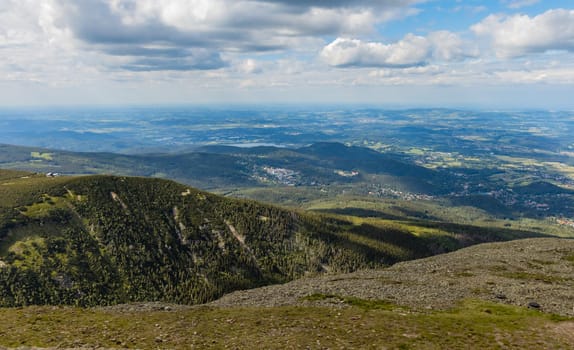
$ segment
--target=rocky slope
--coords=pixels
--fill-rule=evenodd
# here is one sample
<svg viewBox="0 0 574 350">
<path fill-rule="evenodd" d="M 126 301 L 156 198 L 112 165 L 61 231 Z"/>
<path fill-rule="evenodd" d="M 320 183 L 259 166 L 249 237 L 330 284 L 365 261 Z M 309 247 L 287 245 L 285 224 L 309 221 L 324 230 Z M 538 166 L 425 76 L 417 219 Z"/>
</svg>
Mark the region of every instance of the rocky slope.
<svg viewBox="0 0 574 350">
<path fill-rule="evenodd" d="M 212 303 L 218 306 L 265 306 L 318 304 L 336 306 L 343 306 L 345 298 L 353 297 L 362 299 L 383 300 L 396 304 L 421 310 L 430 309 L 446 309 L 469 297 L 539 309 L 543 311 L 574 317 L 574 240 L 549 238 L 536 238 L 499 243 L 487 243 L 466 248 L 450 253 L 412 261 L 402 262 L 385 269 L 366 270 L 348 274 L 328 275 L 316 278 L 305 278 L 285 284 L 231 293 Z"/>
</svg>

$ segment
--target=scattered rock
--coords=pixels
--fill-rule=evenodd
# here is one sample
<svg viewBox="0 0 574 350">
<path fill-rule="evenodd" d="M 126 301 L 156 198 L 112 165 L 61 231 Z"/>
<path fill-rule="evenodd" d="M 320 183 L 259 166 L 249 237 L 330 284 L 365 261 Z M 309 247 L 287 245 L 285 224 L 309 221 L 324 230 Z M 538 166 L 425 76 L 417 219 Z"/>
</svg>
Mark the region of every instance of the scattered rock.
<svg viewBox="0 0 574 350">
<path fill-rule="evenodd" d="M 542 306 L 538 303 L 534 301 L 532 301 L 528 303 L 528 307 L 534 309 L 540 309 L 541 307 Z"/>
<path fill-rule="evenodd" d="M 574 254 L 574 239 L 534 238 L 505 242 L 476 245 L 453 252 L 417 260 L 398 263 L 388 268 L 373 270 L 364 270 L 348 274 L 328 274 L 312 278 L 303 278 L 286 284 L 233 292 L 209 304 L 213 306 L 274 306 L 312 304 L 329 307 L 346 307 L 347 304 L 333 303 L 333 298 L 311 301 L 305 298 L 312 295 L 351 297 L 369 300 L 391 300 L 398 305 L 421 310 L 429 309 L 438 310 L 451 308 L 464 299 L 475 298 L 515 305 L 566 316 L 574 316 L 572 301 L 574 286 L 574 265 L 565 258 Z M 548 261 L 545 265 L 536 264 L 536 261 Z M 543 300 L 544 308 L 540 307 L 539 300 Z"/>
</svg>

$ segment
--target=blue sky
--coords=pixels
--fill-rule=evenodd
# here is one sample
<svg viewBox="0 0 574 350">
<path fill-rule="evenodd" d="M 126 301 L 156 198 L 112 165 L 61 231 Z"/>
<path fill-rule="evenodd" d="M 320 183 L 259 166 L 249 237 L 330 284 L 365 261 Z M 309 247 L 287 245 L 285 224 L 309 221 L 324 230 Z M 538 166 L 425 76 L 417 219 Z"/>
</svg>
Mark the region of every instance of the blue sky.
<svg viewBox="0 0 574 350">
<path fill-rule="evenodd" d="M 310 104 L 347 103 L 397 107 L 426 106 L 457 107 L 574 109 L 574 8 L 573 1 L 510 0 L 473 1 L 375 0 L 135 0 L 0 0 L 0 106 L 37 105 L 161 104 L 298 103 Z"/>
</svg>

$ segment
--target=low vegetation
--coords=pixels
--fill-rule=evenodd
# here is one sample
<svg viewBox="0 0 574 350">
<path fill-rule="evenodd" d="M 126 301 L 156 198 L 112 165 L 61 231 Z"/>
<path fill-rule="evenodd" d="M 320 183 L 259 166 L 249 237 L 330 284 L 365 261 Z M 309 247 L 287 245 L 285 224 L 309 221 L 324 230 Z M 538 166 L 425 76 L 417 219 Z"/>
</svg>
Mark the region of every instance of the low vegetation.
<svg viewBox="0 0 574 350">
<path fill-rule="evenodd" d="M 368 349 L 482 349 L 505 348 L 528 349 L 570 349 L 573 341 L 574 323 L 566 319 L 527 309 L 472 300 L 468 300 L 451 310 L 438 312 L 418 312 L 389 308 L 386 303 L 350 299 L 344 308 L 308 307 L 237 308 L 226 308 L 162 306 L 140 310 L 135 306 L 131 309 L 84 309 L 65 307 L 36 307 L 0 309 L 0 346 L 12 348 L 43 347 L 72 348 L 161 348 L 180 349 L 197 348 L 274 349 L 297 348 L 321 349 L 329 348 Z"/>
</svg>

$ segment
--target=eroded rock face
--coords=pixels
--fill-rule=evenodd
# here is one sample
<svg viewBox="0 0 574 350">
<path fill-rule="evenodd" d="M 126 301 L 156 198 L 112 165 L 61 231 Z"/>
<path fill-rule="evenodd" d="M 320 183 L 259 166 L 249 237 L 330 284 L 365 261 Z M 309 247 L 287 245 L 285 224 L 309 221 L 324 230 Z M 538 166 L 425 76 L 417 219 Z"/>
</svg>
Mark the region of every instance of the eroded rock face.
<svg viewBox="0 0 574 350">
<path fill-rule="evenodd" d="M 260 306 L 291 305 L 310 302 L 301 300 L 307 296 L 318 293 L 328 295 L 350 296 L 367 299 L 383 299 L 401 305 L 423 309 L 445 309 L 453 306 L 459 301 L 466 298 L 475 298 L 537 309 L 546 312 L 574 316 L 574 240 L 554 238 L 535 238 L 502 243 L 491 243 L 474 246 L 451 253 L 418 260 L 399 263 L 386 269 L 360 271 L 355 273 L 339 275 L 329 275 L 317 278 L 298 280 L 287 284 L 237 292 L 227 295 L 212 304 L 217 305 L 256 305 Z"/>
</svg>

